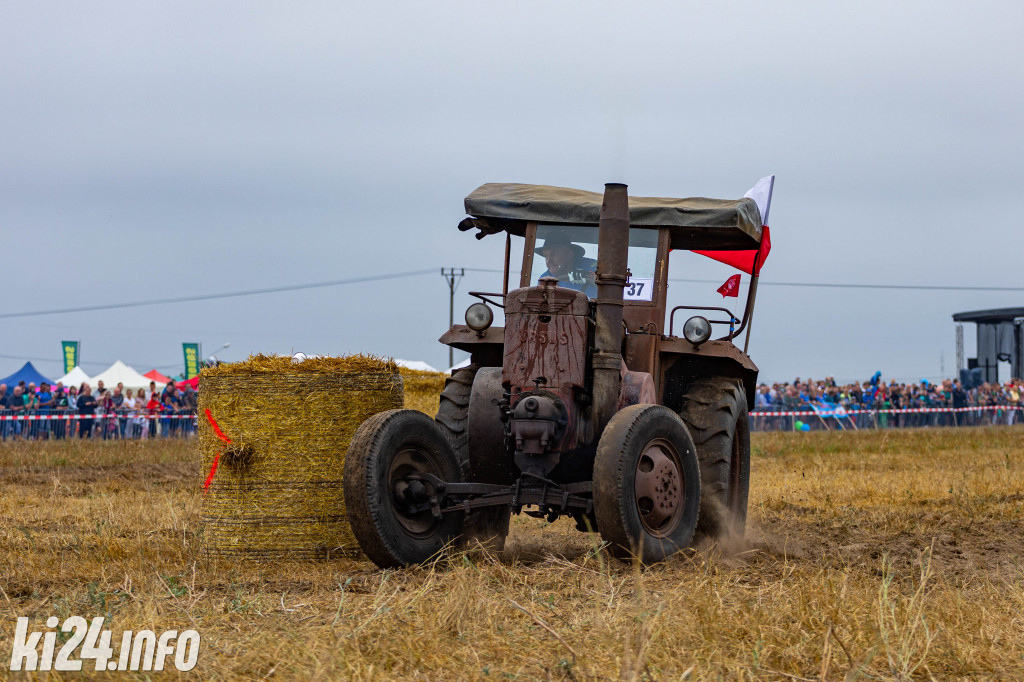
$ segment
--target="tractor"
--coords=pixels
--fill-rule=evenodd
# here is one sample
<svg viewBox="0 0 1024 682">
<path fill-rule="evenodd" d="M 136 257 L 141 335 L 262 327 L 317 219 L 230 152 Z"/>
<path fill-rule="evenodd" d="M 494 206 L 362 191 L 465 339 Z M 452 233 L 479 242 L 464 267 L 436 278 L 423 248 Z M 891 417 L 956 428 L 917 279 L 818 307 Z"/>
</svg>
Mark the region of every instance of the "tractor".
<svg viewBox="0 0 1024 682">
<path fill-rule="evenodd" d="M 603 193 L 525 184 L 484 184 L 464 199 L 468 217 L 459 224 L 460 231 L 476 230 L 478 239 L 505 234 L 505 260 L 502 292 L 469 292 L 477 300 L 466 311 L 464 325 L 453 325 L 439 342 L 470 354 L 470 364 L 447 377 L 435 419 L 415 410 L 389 410 L 367 419 L 353 436 L 344 464 L 344 492 L 348 519 L 363 552 L 381 568 L 420 564 L 459 544 L 503 550 L 512 513 L 546 518 L 571 517 L 580 531 L 597 532 L 613 556 L 652 564 L 692 545 L 697 537 L 744 533 L 750 472 L 749 418 L 758 370 L 746 353 L 760 267 L 769 249 L 767 215 L 774 175 L 737 200 L 628 197 L 626 184 L 608 183 Z M 742 318 L 723 307 L 676 306 L 667 312 L 669 251 L 688 249 L 730 264 L 752 274 Z M 520 286 L 509 290 L 512 237 L 524 239 Z M 504 327 L 494 326 L 494 308 L 504 309 Z M 743 351 L 733 343 L 746 330 Z"/>
</svg>

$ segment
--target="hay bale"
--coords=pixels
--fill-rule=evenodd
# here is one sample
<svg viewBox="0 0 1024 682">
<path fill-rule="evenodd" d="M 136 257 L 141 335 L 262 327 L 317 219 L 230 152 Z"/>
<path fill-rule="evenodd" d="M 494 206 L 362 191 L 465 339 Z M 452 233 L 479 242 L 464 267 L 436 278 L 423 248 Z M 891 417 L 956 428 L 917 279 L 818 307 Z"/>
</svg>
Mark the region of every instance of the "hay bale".
<svg viewBox="0 0 1024 682">
<path fill-rule="evenodd" d="M 335 553 L 358 553 L 358 546 L 345 518 L 342 479 L 344 457 L 353 433 L 365 419 L 381 411 L 403 407 L 402 379 L 394 362 L 367 356 L 309 359 L 297 364 L 287 357 L 262 356 L 203 370 L 199 404 L 199 442 L 202 454 L 204 482 L 219 452 L 218 466 L 203 498 L 204 546 L 212 554 L 241 554 L 255 558 L 325 558 Z M 205 415 L 208 408 L 219 429 L 231 442 L 223 442 Z"/>
<path fill-rule="evenodd" d="M 413 409 L 423 412 L 432 417 L 436 416 L 439 406 L 439 397 L 444 387 L 445 378 L 450 375 L 446 373 L 415 370 L 404 368 L 400 368 L 404 386 L 404 406 L 408 409 Z"/>
</svg>

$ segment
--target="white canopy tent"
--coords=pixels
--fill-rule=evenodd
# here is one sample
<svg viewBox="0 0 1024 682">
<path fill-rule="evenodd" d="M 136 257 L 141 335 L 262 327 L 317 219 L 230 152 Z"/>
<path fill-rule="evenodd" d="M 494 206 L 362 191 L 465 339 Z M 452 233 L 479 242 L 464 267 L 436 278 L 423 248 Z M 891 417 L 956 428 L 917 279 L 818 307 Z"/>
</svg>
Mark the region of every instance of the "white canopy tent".
<svg viewBox="0 0 1024 682">
<path fill-rule="evenodd" d="M 73 369 L 61 378 L 56 381 L 62 384 L 66 387 L 74 386 L 78 387 L 84 382 L 92 382 L 89 377 L 77 364 Z"/>
<path fill-rule="evenodd" d="M 438 372 L 439 370 L 422 361 L 412 361 L 394 358 L 394 362 L 400 367 L 417 371 Z"/>
<path fill-rule="evenodd" d="M 143 389 L 148 390 L 149 385 L 152 380 L 139 373 L 131 367 L 118 360 L 105 371 L 93 377 L 89 382 L 94 391 L 98 382 L 103 380 L 105 388 L 113 390 L 118 383 L 122 383 L 125 389 L 130 388 L 134 390 Z M 166 384 L 156 381 L 156 387 L 162 387 Z"/>
</svg>

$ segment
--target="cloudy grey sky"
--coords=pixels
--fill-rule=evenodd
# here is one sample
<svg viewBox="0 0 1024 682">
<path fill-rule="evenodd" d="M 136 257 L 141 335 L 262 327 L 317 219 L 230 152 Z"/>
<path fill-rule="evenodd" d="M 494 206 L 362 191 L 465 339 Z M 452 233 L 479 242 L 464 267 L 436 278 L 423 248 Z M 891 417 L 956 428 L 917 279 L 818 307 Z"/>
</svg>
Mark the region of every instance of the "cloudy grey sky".
<svg viewBox="0 0 1024 682">
<path fill-rule="evenodd" d="M 433 274 L 295 292 L 88 313 L 0 318 L 0 376 L 30 357 L 45 374 L 60 375 L 60 339 L 82 339 L 83 369 L 94 374 L 118 358 L 141 370 L 181 371 L 181 341 L 201 341 L 207 353 L 230 341 L 221 359 L 237 360 L 251 352 L 376 353 L 446 366 L 447 350 L 435 341 L 447 326 L 448 302 L 440 267 L 501 268 L 501 238 L 479 241 L 457 231 L 464 196 L 484 182 L 542 183 L 597 190 L 607 181 L 627 182 L 633 195 L 739 197 L 764 174 L 777 174 L 771 221 L 774 248 L 764 271 L 750 352 L 767 380 L 810 376 L 867 377 L 878 368 L 890 377 L 917 379 L 954 371 L 953 311 L 1024 304 L 1024 292 L 948 292 L 780 287 L 771 281 L 1024 287 L 1024 240 L 1013 214 L 1024 186 L 1023 7 L 1011 2 L 707 3 L 208 3 L 27 3 L 0 1 L 0 236 L 7 291 L 0 314 L 252 289 L 435 268 Z M 715 304 L 717 284 L 679 282 L 673 288 L 672 303 Z M 474 272 L 460 284 L 456 311 L 469 305 L 468 289 L 499 289 L 501 274 Z M 672 277 L 725 280 L 726 267 L 696 262 Z"/>
</svg>

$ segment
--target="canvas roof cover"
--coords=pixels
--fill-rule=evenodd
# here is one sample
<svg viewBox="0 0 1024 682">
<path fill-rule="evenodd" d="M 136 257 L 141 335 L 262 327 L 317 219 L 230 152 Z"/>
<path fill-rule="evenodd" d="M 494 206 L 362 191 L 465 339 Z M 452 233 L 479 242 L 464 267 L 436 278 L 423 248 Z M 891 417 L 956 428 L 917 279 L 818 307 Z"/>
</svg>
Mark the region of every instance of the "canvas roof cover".
<svg viewBox="0 0 1024 682">
<path fill-rule="evenodd" d="M 762 226 L 760 212 L 754 199 L 723 200 L 704 198 L 670 198 L 629 196 L 631 226 L 668 227 L 672 235 L 672 248 L 684 249 L 705 248 L 730 249 L 755 249 L 761 240 Z M 521 235 L 526 222 L 597 225 L 599 218 L 603 195 L 595 192 L 550 186 L 509 183 L 488 183 L 479 187 L 465 199 L 466 213 L 487 223 L 489 218 L 498 220 L 494 226 Z"/>
</svg>

